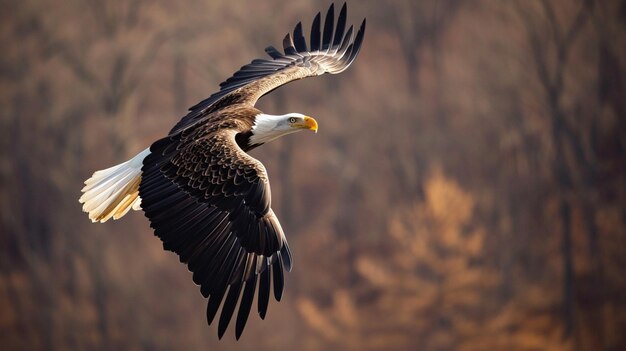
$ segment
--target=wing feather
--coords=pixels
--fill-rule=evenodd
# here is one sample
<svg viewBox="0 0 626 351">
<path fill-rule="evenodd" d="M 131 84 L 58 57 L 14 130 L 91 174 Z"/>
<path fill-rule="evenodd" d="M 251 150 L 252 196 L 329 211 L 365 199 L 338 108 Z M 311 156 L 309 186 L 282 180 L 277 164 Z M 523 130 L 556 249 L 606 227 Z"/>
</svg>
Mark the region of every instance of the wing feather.
<svg viewBox="0 0 626 351">
<path fill-rule="evenodd" d="M 321 35 L 320 28 L 321 18 L 321 14 L 322 13 L 318 12 L 313 21 L 312 27 L 311 29 L 310 38 L 311 52 L 314 52 L 319 50 L 321 45 Z M 302 50 L 305 51 L 307 50 Z"/>
<path fill-rule="evenodd" d="M 253 301 L 256 290 L 257 275 L 253 275 L 253 277 L 245 282 L 245 287 L 242 295 L 241 302 L 238 313 L 237 317 L 236 326 L 236 339 L 238 340 L 240 337 L 246 324 Z"/>
<path fill-rule="evenodd" d="M 218 337 L 221 339 L 226 330 L 238 301 L 242 286 L 243 282 L 238 282 L 230 286 L 229 291 L 223 306 L 221 316 L 219 321 L 218 330 Z"/>
<path fill-rule="evenodd" d="M 272 264 L 272 272 L 274 288 L 274 296 L 277 301 L 281 301 L 284 285 L 284 279 L 282 259 L 281 254 L 276 254 L 276 258 Z"/>
<path fill-rule="evenodd" d="M 334 27 L 334 3 L 329 8 L 325 17 L 324 29 L 323 33 L 322 46 L 322 50 L 326 51 L 330 48 L 331 44 L 331 39 L 333 35 Z"/>
<path fill-rule="evenodd" d="M 261 319 L 264 319 L 266 314 L 270 296 L 270 292 L 271 270 L 267 266 L 267 259 L 264 259 L 264 263 L 265 269 L 261 272 L 259 280 L 258 303 L 258 312 Z"/>
<path fill-rule="evenodd" d="M 340 11 L 340 13 L 338 19 L 337 25 L 333 42 L 332 47 L 334 47 L 338 46 L 341 42 L 344 36 L 344 33 L 347 20 L 347 6 L 345 2 Z"/>
<path fill-rule="evenodd" d="M 282 58 L 283 54 L 274 47 L 272 46 L 268 46 L 267 48 L 266 46 L 265 52 L 269 55 L 274 59 L 278 59 Z"/>
<path fill-rule="evenodd" d="M 283 40 L 283 48 L 285 52 L 287 55 L 291 55 L 298 56 L 298 52 L 296 48 L 293 40 L 291 34 L 287 33 Z"/>
<path fill-rule="evenodd" d="M 304 52 L 308 51 L 306 41 L 303 35 L 302 24 L 303 23 L 299 22 L 298 23 L 295 28 L 293 33 L 293 37 L 295 45 L 295 48 L 296 52 Z"/>
</svg>

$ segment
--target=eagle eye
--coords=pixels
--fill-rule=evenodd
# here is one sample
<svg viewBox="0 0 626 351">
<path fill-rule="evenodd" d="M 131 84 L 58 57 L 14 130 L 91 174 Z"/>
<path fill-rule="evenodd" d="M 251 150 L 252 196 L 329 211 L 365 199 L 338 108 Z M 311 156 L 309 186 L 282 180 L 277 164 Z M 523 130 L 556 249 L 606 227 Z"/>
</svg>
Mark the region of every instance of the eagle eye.
<svg viewBox="0 0 626 351">
<path fill-rule="evenodd" d="M 296 118 L 295 117 L 291 117 L 290 119 L 289 117 L 289 122 L 291 123 L 295 123 L 296 122 Z"/>
</svg>

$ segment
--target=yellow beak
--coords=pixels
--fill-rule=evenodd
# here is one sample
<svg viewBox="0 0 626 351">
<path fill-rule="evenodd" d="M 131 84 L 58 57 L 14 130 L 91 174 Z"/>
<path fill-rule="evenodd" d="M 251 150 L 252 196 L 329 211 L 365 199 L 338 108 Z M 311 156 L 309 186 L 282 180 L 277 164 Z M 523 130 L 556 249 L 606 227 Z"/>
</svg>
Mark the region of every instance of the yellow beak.
<svg viewBox="0 0 626 351">
<path fill-rule="evenodd" d="M 316 120 L 314 118 L 307 116 L 305 116 L 304 119 L 304 124 L 302 128 L 305 129 L 307 129 L 315 132 L 316 134 L 318 129 L 318 124 Z"/>
</svg>

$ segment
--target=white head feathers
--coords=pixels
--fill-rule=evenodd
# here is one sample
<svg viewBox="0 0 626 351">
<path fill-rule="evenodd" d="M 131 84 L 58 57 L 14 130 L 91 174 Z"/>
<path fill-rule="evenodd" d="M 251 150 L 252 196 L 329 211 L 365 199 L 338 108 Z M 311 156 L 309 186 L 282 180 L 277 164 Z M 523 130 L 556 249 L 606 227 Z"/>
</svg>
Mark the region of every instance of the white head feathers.
<svg viewBox="0 0 626 351">
<path fill-rule="evenodd" d="M 290 113 L 283 115 L 270 115 L 261 113 L 256 116 L 254 124 L 252 128 L 252 135 L 249 142 L 250 145 L 267 143 L 284 135 L 299 131 L 301 129 L 292 127 L 293 122 L 289 122 L 292 117 L 301 120 L 305 118 L 305 115 L 298 113 Z"/>
</svg>

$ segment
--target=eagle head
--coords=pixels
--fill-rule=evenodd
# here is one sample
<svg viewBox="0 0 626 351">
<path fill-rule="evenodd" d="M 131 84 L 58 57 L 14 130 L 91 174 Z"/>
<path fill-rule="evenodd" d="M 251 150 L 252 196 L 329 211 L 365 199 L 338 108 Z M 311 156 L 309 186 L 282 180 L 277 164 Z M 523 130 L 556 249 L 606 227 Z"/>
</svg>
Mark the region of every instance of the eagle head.
<svg viewBox="0 0 626 351">
<path fill-rule="evenodd" d="M 249 142 L 250 145 L 260 145 L 276 139 L 279 137 L 296 132 L 304 130 L 309 130 L 317 133 L 318 127 L 317 121 L 313 118 L 299 113 L 290 113 L 283 115 L 270 115 L 261 113 L 255 116 L 254 123 L 251 130 L 251 134 Z"/>
</svg>

